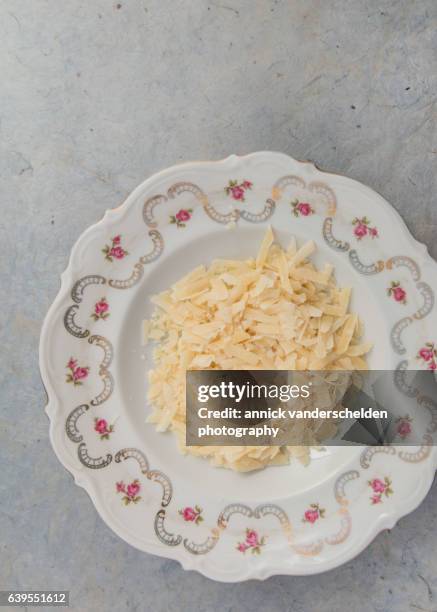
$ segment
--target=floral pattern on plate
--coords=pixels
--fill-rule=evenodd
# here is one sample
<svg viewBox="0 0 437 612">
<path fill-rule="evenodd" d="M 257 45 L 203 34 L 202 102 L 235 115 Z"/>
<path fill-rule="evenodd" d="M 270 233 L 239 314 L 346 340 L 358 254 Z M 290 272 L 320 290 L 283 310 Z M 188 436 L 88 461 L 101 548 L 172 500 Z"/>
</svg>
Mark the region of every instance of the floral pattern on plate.
<svg viewBox="0 0 437 612">
<path fill-rule="evenodd" d="M 325 509 L 320 507 L 319 503 L 312 503 L 309 508 L 305 512 L 302 521 L 313 524 L 318 520 L 325 517 Z"/>
<path fill-rule="evenodd" d="M 186 223 L 192 218 L 193 209 L 189 209 L 181 209 L 174 215 L 170 215 L 170 224 L 176 224 L 177 228 L 182 228 L 186 227 Z"/>
<path fill-rule="evenodd" d="M 293 215 L 297 217 L 302 216 L 306 217 L 314 214 L 315 212 L 311 205 L 306 202 L 301 202 L 297 199 L 291 203 Z"/>
<path fill-rule="evenodd" d="M 261 554 L 261 549 L 264 545 L 265 547 L 266 539 L 264 536 L 260 538 L 256 530 L 247 528 L 246 531 L 245 540 L 238 543 L 236 547 L 238 551 L 244 553 L 249 550 L 254 554 Z"/>
<path fill-rule="evenodd" d="M 240 183 L 235 180 L 229 180 L 229 182 L 225 189 L 226 194 L 231 196 L 235 200 L 243 202 L 245 201 L 245 195 L 246 191 L 251 190 L 253 185 L 251 181 L 245 180 Z"/>
<path fill-rule="evenodd" d="M 373 494 L 371 500 L 372 505 L 378 504 L 383 501 L 383 496 L 387 497 L 393 493 L 393 489 L 391 488 L 392 482 L 388 477 L 384 477 L 384 480 L 377 478 L 368 481 L 368 485 L 372 488 Z"/>
<path fill-rule="evenodd" d="M 370 220 L 365 216 L 361 218 L 357 217 L 353 218 L 352 224 L 354 228 L 353 232 L 357 240 L 362 240 L 364 237 L 369 236 L 373 239 L 379 237 L 378 231 L 376 227 L 370 225 Z"/>
<path fill-rule="evenodd" d="M 433 342 L 428 342 L 418 351 L 418 358 L 425 362 L 427 365 L 427 369 L 432 370 L 437 370 L 437 350 Z"/>
<path fill-rule="evenodd" d="M 138 479 L 136 479 L 127 485 L 122 481 L 116 482 L 116 493 L 124 493 L 122 500 L 125 505 L 132 503 L 136 504 L 141 500 L 141 496 L 138 495 L 141 489 L 141 486 Z"/>
<path fill-rule="evenodd" d="M 202 513 L 202 509 L 197 505 L 195 505 L 194 508 L 188 506 L 184 508 L 179 510 L 179 513 L 183 518 L 185 522 L 192 522 L 196 524 L 196 525 L 200 524 L 203 520 Z"/>
<path fill-rule="evenodd" d="M 396 431 L 400 438 L 405 439 L 411 434 L 412 428 L 411 423 L 412 425 L 412 418 L 408 415 L 398 418 L 396 421 Z"/>
<path fill-rule="evenodd" d="M 121 245 L 121 235 L 117 235 L 110 239 L 112 244 L 104 246 L 102 250 L 105 255 L 105 259 L 111 262 L 115 260 L 113 259 L 120 260 L 124 258 L 124 257 L 128 255 L 128 251 L 124 249 Z"/>
<path fill-rule="evenodd" d="M 100 435 L 100 440 L 109 440 L 110 435 L 114 430 L 114 426 L 109 424 L 105 419 L 99 418 L 95 418 L 94 421 L 95 425 L 94 426 L 95 431 Z"/>
<path fill-rule="evenodd" d="M 106 298 L 102 297 L 99 301 L 95 303 L 93 312 L 91 316 L 95 321 L 107 319 L 110 315 L 109 310 L 109 305 Z"/>
<path fill-rule="evenodd" d="M 90 370 L 89 366 L 79 366 L 77 360 L 71 357 L 66 366 L 69 371 L 66 376 L 66 383 L 73 383 L 74 386 L 79 386 L 83 384 L 83 380 L 87 378 Z"/>
<path fill-rule="evenodd" d="M 395 301 L 405 305 L 407 302 L 407 295 L 405 290 L 401 286 L 400 282 L 396 281 L 392 281 L 390 286 L 387 290 L 388 296 L 392 297 Z"/>
</svg>

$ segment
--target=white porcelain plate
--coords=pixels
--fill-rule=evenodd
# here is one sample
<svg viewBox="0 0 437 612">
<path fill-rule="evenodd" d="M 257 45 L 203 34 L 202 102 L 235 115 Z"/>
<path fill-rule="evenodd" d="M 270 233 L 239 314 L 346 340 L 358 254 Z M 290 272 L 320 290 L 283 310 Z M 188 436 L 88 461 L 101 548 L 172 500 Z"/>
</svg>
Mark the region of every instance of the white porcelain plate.
<svg viewBox="0 0 437 612">
<path fill-rule="evenodd" d="M 318 246 L 317 262 L 332 262 L 338 283 L 354 287 L 351 308 L 364 320 L 366 338 L 375 344 L 368 361 L 372 369 L 396 369 L 399 394 L 411 392 L 404 370 L 436 367 L 437 315 L 434 303 L 437 267 L 422 245 L 415 241 L 394 209 L 374 191 L 348 178 L 319 171 L 315 166 L 278 153 L 262 152 L 242 157 L 232 156 L 220 162 L 192 163 L 172 167 L 151 177 L 136 189 L 121 207 L 107 211 L 102 221 L 86 230 L 75 245 L 59 293 L 45 318 L 40 345 L 40 368 L 49 399 L 47 407 L 52 445 L 61 462 L 74 475 L 76 483 L 86 489 L 103 519 L 120 537 L 141 550 L 178 560 L 185 569 L 196 569 L 210 578 L 225 581 L 264 578 L 274 574 L 312 574 L 338 566 L 361 551 L 381 529 L 389 528 L 421 502 L 432 484 L 437 454 L 427 439 L 421 447 L 332 448 L 314 457 L 307 468 L 297 463 L 246 474 L 215 468 L 202 459 L 180 456 L 173 434 L 159 434 L 145 421 L 149 411 L 146 400 L 146 373 L 151 356 L 142 345 L 142 320 L 151 314 L 149 297 L 201 263 L 207 264 L 215 257 L 241 258 L 254 255 L 269 223 L 284 246 L 293 234 L 300 243 L 312 238 Z M 437 426 L 436 404 L 420 396 L 417 403 L 429 416 L 428 436 L 432 436 Z M 399 435 L 407 437 L 415 421 L 399 423 Z"/>
</svg>

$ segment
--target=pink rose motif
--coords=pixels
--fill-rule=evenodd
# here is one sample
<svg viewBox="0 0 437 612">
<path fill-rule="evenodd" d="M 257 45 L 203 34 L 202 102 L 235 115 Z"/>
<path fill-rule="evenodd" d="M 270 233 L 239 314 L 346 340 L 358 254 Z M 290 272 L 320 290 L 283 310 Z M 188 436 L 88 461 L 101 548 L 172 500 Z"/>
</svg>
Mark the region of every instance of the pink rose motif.
<svg viewBox="0 0 437 612">
<path fill-rule="evenodd" d="M 324 518 L 325 513 L 325 509 L 321 508 L 318 503 L 314 503 L 304 512 L 303 522 L 307 522 L 312 524 L 316 522 L 320 518 Z"/>
<path fill-rule="evenodd" d="M 245 553 L 249 548 L 253 554 L 261 554 L 261 547 L 265 545 L 266 537 L 259 538 L 258 534 L 255 530 L 247 528 L 246 530 L 245 541 L 237 543 L 236 549 L 240 552 Z"/>
<path fill-rule="evenodd" d="M 383 493 L 385 490 L 386 486 L 384 482 L 379 479 L 373 479 L 370 484 L 372 488 L 375 493 Z"/>
<path fill-rule="evenodd" d="M 431 342 L 428 342 L 419 350 L 418 357 L 424 360 L 428 365 L 428 369 L 434 371 L 437 369 L 437 351 L 435 348 L 435 344 Z"/>
<path fill-rule="evenodd" d="M 244 190 L 242 187 L 238 186 L 231 188 L 232 197 L 236 200 L 243 200 L 244 198 Z"/>
<path fill-rule="evenodd" d="M 191 215 L 189 211 L 184 209 L 181 209 L 175 216 L 177 220 L 181 221 L 182 222 L 188 221 L 191 217 Z"/>
<path fill-rule="evenodd" d="M 108 440 L 110 436 L 110 434 L 114 431 L 114 427 L 113 425 L 109 425 L 107 421 L 105 419 L 95 418 L 94 423 L 95 421 L 94 430 L 100 434 L 100 439 L 103 440 Z"/>
<path fill-rule="evenodd" d="M 69 371 L 66 377 L 66 383 L 71 383 L 72 382 L 75 386 L 82 385 L 81 381 L 87 377 L 89 373 L 89 367 L 82 367 L 77 365 L 77 360 L 70 358 L 66 366 Z"/>
<path fill-rule="evenodd" d="M 97 432 L 102 434 L 106 432 L 107 426 L 108 425 L 106 420 L 104 419 L 97 419 L 95 425 L 95 429 Z"/>
<path fill-rule="evenodd" d="M 401 287 L 399 282 L 395 281 L 392 281 L 390 286 L 387 291 L 388 295 L 393 297 L 396 301 L 401 303 L 406 304 L 406 291 Z"/>
<path fill-rule="evenodd" d="M 183 517 L 185 521 L 191 521 L 189 522 L 195 521 L 196 515 L 196 513 L 194 509 L 190 507 L 186 507 L 183 511 Z"/>
<path fill-rule="evenodd" d="M 202 509 L 198 506 L 193 507 L 186 507 L 180 510 L 179 509 L 179 514 L 183 517 L 184 521 L 189 522 L 193 522 L 197 525 L 204 520 L 202 516 L 201 517 Z"/>
<path fill-rule="evenodd" d="M 307 510 L 304 515 L 307 522 L 313 523 L 319 518 L 319 514 L 317 510 Z"/>
<path fill-rule="evenodd" d="M 133 482 L 127 486 L 127 493 L 129 497 L 134 497 L 138 494 L 140 490 L 140 486 L 138 482 L 139 481 L 135 481 Z"/>
<path fill-rule="evenodd" d="M 404 300 L 406 296 L 406 292 L 400 287 L 396 287 L 395 289 L 394 287 L 393 293 L 394 299 L 399 302 L 405 301 Z"/>
<path fill-rule="evenodd" d="M 70 370 L 74 370 L 77 365 L 77 360 L 70 358 L 70 360 L 68 362 L 66 367 L 70 369 Z"/>
<path fill-rule="evenodd" d="M 399 423 L 397 430 L 398 434 L 403 438 L 407 437 L 411 432 L 411 425 L 410 421 L 406 419 L 402 419 Z"/>
<path fill-rule="evenodd" d="M 248 546 L 255 547 L 259 545 L 258 536 L 257 532 L 253 530 L 249 530 L 246 535 L 246 542 Z"/>
<path fill-rule="evenodd" d="M 368 481 L 368 485 L 372 488 L 373 494 L 370 499 L 371 499 L 372 504 L 378 504 L 382 502 L 383 496 L 387 497 L 393 493 L 391 486 L 391 481 L 387 476 L 383 480 L 376 478 Z"/>
<path fill-rule="evenodd" d="M 251 189 L 253 185 L 251 181 L 245 180 L 239 183 L 235 180 L 230 180 L 228 184 L 225 189 L 226 194 L 231 196 L 234 200 L 239 201 L 245 201 L 245 192 Z"/>
<path fill-rule="evenodd" d="M 109 310 L 109 305 L 106 299 L 106 298 L 103 297 L 96 303 L 94 307 L 94 311 L 91 315 L 92 318 L 96 321 L 100 319 L 105 319 L 109 317 L 110 315 L 111 314 L 107 311 Z"/>
<path fill-rule="evenodd" d="M 430 348 L 423 348 L 419 351 L 419 355 L 423 360 L 427 361 L 431 361 L 429 360 L 433 359 L 433 350 Z"/>
<path fill-rule="evenodd" d="M 74 370 L 73 375 L 73 379 L 76 381 L 86 378 L 88 375 L 88 369 L 84 367 L 78 367 Z"/>
<path fill-rule="evenodd" d="M 303 216 L 307 216 L 311 214 L 312 210 L 310 204 L 306 203 L 299 203 L 299 205 L 298 207 L 300 212 Z"/>
<path fill-rule="evenodd" d="M 170 215 L 170 223 L 175 224 L 179 228 L 184 228 L 187 222 L 191 219 L 193 211 L 192 209 L 181 209 L 174 215 Z"/>
<path fill-rule="evenodd" d="M 105 255 L 105 259 L 112 262 L 114 258 L 120 260 L 124 258 L 129 253 L 121 247 L 121 234 L 111 238 L 111 245 L 106 244 L 102 251 Z"/>
<path fill-rule="evenodd" d="M 117 259 L 121 259 L 124 257 L 125 253 L 123 248 L 119 246 L 114 246 L 116 247 L 112 247 L 109 253 L 109 255 L 116 258 Z"/>
<path fill-rule="evenodd" d="M 314 211 L 310 204 L 306 202 L 301 202 L 300 203 L 298 199 L 295 199 L 292 203 L 291 201 L 292 211 L 294 215 L 294 216 L 299 217 L 299 215 L 306 216 L 313 215 Z"/>
<path fill-rule="evenodd" d="M 107 311 L 109 307 L 108 303 L 104 300 L 103 299 L 95 304 L 95 313 L 98 315 L 100 315 L 106 312 L 108 312 Z"/>
<path fill-rule="evenodd" d="M 366 217 L 359 218 L 355 217 L 352 222 L 352 224 L 354 227 L 354 235 L 360 240 L 367 235 L 370 235 L 372 239 L 378 237 L 378 231 L 376 227 L 371 227 L 369 219 Z"/>
<path fill-rule="evenodd" d="M 367 235 L 367 230 L 368 232 L 367 226 L 361 223 L 359 223 L 355 226 L 354 230 L 354 234 L 360 239 L 365 236 Z"/>
<path fill-rule="evenodd" d="M 116 493 L 124 493 L 122 500 L 125 505 L 129 505 L 131 503 L 137 504 L 141 499 L 141 498 L 138 494 L 141 488 L 139 481 L 136 478 L 134 481 L 126 486 L 124 482 L 122 481 L 116 483 Z"/>
</svg>

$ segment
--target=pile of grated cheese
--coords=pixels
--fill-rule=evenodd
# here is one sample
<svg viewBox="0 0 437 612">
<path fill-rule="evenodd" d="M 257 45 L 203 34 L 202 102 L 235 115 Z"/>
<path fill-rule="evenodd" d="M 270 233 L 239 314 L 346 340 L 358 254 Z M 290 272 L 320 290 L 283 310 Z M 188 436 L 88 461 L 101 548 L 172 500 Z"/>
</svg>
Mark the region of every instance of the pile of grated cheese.
<svg viewBox="0 0 437 612">
<path fill-rule="evenodd" d="M 181 452 L 209 458 L 213 465 L 244 471 L 287 463 L 290 457 L 298 457 L 304 464 L 309 461 L 309 448 L 293 446 L 186 446 L 185 385 L 186 370 L 208 369 L 329 370 L 352 370 L 367 369 L 365 356 L 371 348 L 371 343 L 361 343 L 362 325 L 356 314 L 348 313 L 351 289 L 337 287 L 333 274 L 333 267 L 327 263 L 320 271 L 308 260 L 317 248 L 312 240 L 298 248 L 294 239 L 286 251 L 274 242 L 273 232 L 269 227 L 256 259 L 240 260 L 216 259 L 209 267 L 199 266 L 164 292 L 152 298 L 156 308 L 151 320 L 144 322 L 144 339 L 157 342 L 153 352 L 154 366 L 149 372 L 149 388 L 148 399 L 154 410 L 147 420 L 155 424 L 160 432 L 170 430 L 176 433 Z"/>
</svg>

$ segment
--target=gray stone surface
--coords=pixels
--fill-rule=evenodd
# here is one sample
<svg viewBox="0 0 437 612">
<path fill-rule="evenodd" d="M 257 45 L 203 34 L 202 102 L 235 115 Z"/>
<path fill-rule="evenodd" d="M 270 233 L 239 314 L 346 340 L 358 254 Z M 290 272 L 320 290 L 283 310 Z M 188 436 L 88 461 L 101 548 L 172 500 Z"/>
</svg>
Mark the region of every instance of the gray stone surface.
<svg viewBox="0 0 437 612">
<path fill-rule="evenodd" d="M 115 536 L 101 521 L 88 498 L 56 460 L 48 441 L 48 423 L 43 411 L 45 397 L 38 373 L 37 350 L 40 323 L 59 286 L 59 275 L 66 266 L 70 248 L 83 229 L 100 218 L 105 209 L 118 205 L 139 182 L 155 171 L 181 160 L 219 158 L 229 154 L 271 149 L 314 160 L 322 167 L 352 176 L 380 191 L 402 214 L 413 234 L 437 256 L 436 162 L 437 10 L 436 0 L 282 0 L 120 0 L 120 4 L 106 0 L 3 0 L 0 6 L 1 81 L 0 96 L 1 197 L 0 272 L 2 292 L 1 324 L 0 503 L 0 588 L 70 588 L 73 610 L 205 610 L 251 611 L 259 609 L 305 611 L 437 611 L 437 487 L 433 488 L 424 504 L 347 565 L 323 575 L 303 578 L 276 577 L 264 582 L 226 586 L 181 570 L 179 564 L 137 552 Z"/>
</svg>

